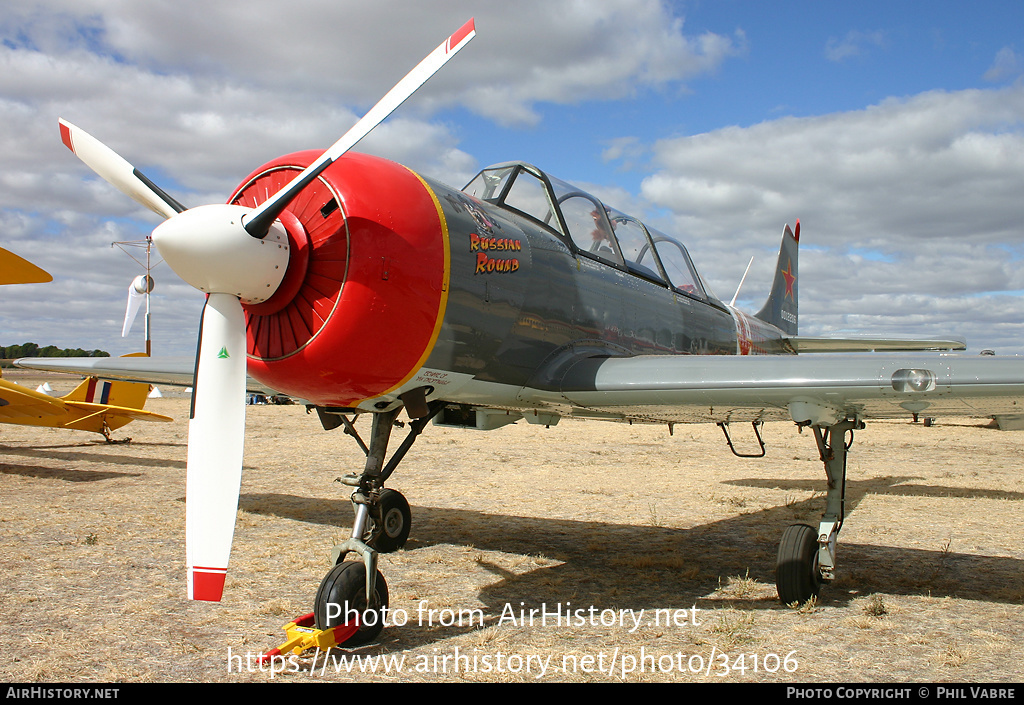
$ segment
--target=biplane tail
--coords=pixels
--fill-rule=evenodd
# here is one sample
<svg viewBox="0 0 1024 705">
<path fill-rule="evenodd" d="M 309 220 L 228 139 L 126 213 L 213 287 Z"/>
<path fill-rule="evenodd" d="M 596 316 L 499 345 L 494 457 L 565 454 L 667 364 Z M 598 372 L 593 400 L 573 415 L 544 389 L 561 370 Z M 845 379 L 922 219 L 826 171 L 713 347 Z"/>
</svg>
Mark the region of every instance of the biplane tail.
<svg viewBox="0 0 1024 705">
<path fill-rule="evenodd" d="M 118 381 L 105 381 L 90 377 L 61 399 L 74 412 L 71 419 L 64 425 L 70 428 L 103 433 L 118 429 L 134 420 L 157 421 L 170 421 L 169 417 L 143 410 L 150 388 L 149 384 Z"/>
<path fill-rule="evenodd" d="M 787 223 L 784 231 L 772 288 L 768 298 L 761 310 L 756 314 L 757 318 L 778 328 L 791 337 L 798 334 L 798 289 L 797 285 L 798 249 L 800 230 L 800 223 L 798 219 L 792 231 Z"/>
<path fill-rule="evenodd" d="M 117 381 L 103 381 L 91 377 L 84 380 L 73 391 L 61 398 L 65 401 L 71 401 L 92 403 L 136 409 L 141 409 L 145 404 L 150 388 L 149 384 Z"/>
</svg>

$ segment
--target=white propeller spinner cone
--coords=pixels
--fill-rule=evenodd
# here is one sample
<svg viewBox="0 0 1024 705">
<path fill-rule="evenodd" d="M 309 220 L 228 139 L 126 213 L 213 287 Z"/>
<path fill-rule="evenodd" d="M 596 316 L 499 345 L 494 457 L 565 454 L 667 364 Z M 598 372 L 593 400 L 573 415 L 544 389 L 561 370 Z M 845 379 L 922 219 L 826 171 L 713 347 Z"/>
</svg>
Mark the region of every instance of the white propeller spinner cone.
<svg viewBox="0 0 1024 705">
<path fill-rule="evenodd" d="M 212 204 L 187 210 L 165 221 L 152 232 L 152 240 L 168 265 L 186 282 L 203 292 L 231 294 L 248 303 L 260 303 L 274 294 L 284 275 L 288 265 L 289 247 L 287 233 L 276 222 L 263 239 L 254 238 L 245 231 L 242 219 L 252 211 L 239 205 Z"/>
</svg>

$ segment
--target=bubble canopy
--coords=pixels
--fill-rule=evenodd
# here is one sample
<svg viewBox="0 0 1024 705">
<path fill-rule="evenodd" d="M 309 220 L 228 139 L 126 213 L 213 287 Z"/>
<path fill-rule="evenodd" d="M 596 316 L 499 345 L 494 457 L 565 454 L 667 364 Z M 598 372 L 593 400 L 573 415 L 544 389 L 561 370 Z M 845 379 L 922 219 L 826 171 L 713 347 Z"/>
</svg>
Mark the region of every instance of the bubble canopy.
<svg viewBox="0 0 1024 705">
<path fill-rule="evenodd" d="M 486 167 L 464 187 L 463 191 L 476 199 L 515 211 L 551 231 L 573 250 L 575 254 L 593 259 L 671 288 L 688 296 L 701 299 L 715 298 L 702 281 L 693 265 L 685 248 L 680 242 L 630 216 L 604 204 L 596 197 L 573 185 L 551 176 L 532 165 L 521 162 L 509 162 Z"/>
</svg>

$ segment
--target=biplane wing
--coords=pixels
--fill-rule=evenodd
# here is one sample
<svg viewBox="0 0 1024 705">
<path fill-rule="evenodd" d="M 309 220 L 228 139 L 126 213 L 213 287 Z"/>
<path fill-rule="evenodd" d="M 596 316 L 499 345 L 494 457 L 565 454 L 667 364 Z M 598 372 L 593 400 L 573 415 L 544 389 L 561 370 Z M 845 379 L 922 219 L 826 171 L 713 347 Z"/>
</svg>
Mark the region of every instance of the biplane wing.
<svg viewBox="0 0 1024 705">
<path fill-rule="evenodd" d="M 14 361 L 14 365 L 20 368 L 77 374 L 110 380 L 189 387 L 194 385 L 195 358 L 177 357 L 118 357 L 86 358 L 22 358 Z M 274 394 L 278 392 L 250 377 L 246 377 L 246 391 Z"/>
<path fill-rule="evenodd" d="M 142 410 L 149 388 L 147 384 L 130 384 L 126 382 L 99 382 L 95 377 L 83 381 L 74 391 L 59 399 L 0 378 L 0 423 L 42 426 L 90 431 L 102 434 L 109 440 L 109 432 L 121 427 L 134 420 L 159 421 L 172 421 L 170 417 Z M 0 247 L 0 285 L 51 282 L 51 274 L 19 256 Z"/>
<path fill-rule="evenodd" d="M 16 384 L 0 378 L 0 422 L 18 423 L 23 419 L 46 419 L 64 414 L 66 408 L 61 400 Z"/>
<path fill-rule="evenodd" d="M 45 283 L 52 281 L 52 277 L 49 273 L 21 257 L 0 247 L 0 285 L 11 284 Z"/>
</svg>

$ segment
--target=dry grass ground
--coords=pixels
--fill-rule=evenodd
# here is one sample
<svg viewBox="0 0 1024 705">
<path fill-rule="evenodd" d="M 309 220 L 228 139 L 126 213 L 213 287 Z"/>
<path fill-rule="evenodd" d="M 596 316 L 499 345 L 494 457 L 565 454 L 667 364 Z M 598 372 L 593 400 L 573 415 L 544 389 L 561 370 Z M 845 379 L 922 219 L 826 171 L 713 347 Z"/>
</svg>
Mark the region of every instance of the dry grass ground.
<svg viewBox="0 0 1024 705">
<path fill-rule="evenodd" d="M 354 653 L 405 658 L 402 673 L 335 673 L 335 661 L 310 676 L 311 657 L 288 662 L 305 670 L 276 675 L 276 680 L 487 681 L 1020 681 L 1024 652 L 1024 550 L 1021 546 L 1023 432 L 1001 432 L 964 418 L 928 428 L 903 422 L 870 423 L 856 438 L 850 465 L 847 522 L 841 537 L 839 574 L 815 606 L 796 610 L 776 604 L 773 572 L 777 540 L 786 524 L 816 521 L 822 506 L 823 473 L 812 437 L 788 424 L 767 425 L 768 456 L 758 461 L 733 458 L 715 426 L 663 427 L 567 421 L 549 429 L 521 424 L 486 433 L 428 427 L 390 484 L 410 498 L 413 534 L 405 550 L 381 558 L 394 610 L 406 611 L 409 623 Z M 249 407 L 245 469 L 232 562 L 223 604 L 189 603 L 184 598 L 184 495 L 187 400 L 180 396 L 153 400 L 148 408 L 177 418 L 174 424 L 133 424 L 114 435 L 135 437 L 128 445 L 107 445 L 84 433 L 10 426 L 0 428 L 0 541 L 4 578 L 0 588 L 0 681 L 265 681 L 270 673 L 248 671 L 245 657 L 279 645 L 284 622 L 309 611 L 333 542 L 347 536 L 352 517 L 347 492 L 334 478 L 361 467 L 361 452 L 341 431 L 324 432 L 302 407 Z M 569 609 L 644 611 L 640 624 L 525 625 L 501 619 L 503 613 L 570 603 Z M 485 624 L 437 624 L 443 609 L 484 615 Z M 677 624 L 654 625 L 655 610 L 673 610 Z M 57 390 L 72 388 L 75 380 L 50 381 Z M 418 607 L 436 610 L 431 624 Z M 38 379 L 10 376 L 33 387 Z"/>
</svg>

